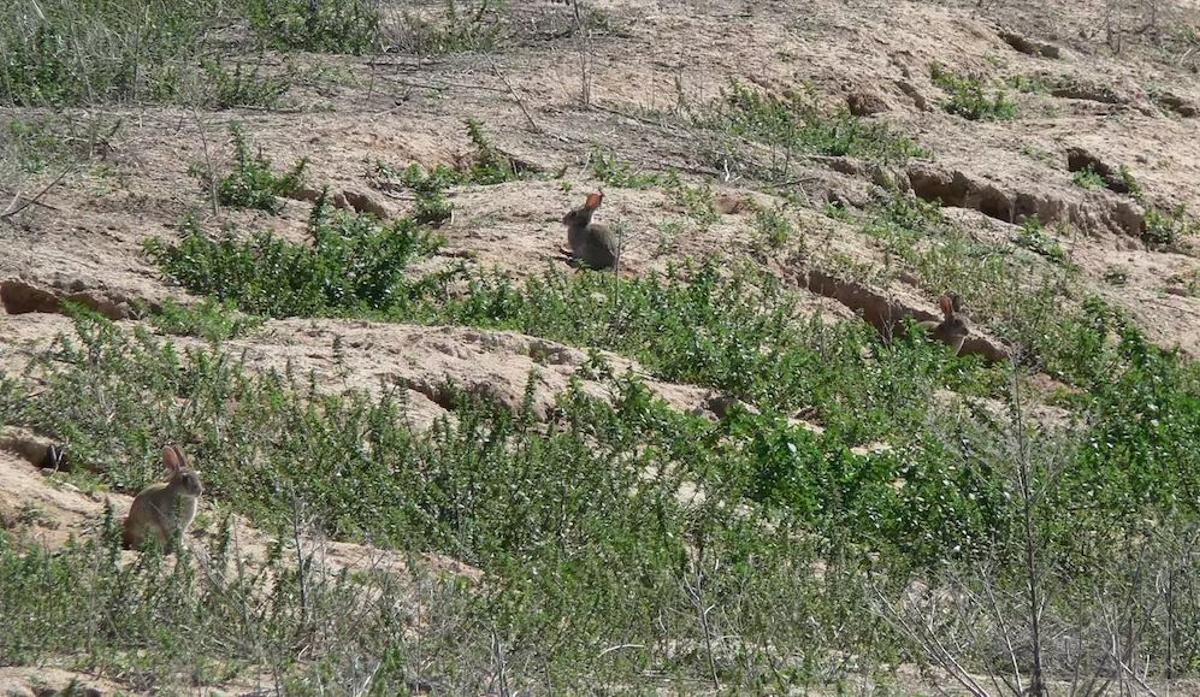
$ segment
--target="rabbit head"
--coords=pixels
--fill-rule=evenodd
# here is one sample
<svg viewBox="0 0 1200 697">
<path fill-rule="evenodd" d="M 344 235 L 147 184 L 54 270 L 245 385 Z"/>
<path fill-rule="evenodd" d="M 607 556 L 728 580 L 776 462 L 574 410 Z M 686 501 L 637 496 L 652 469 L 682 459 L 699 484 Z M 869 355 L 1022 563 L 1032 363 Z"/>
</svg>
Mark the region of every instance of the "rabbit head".
<svg viewBox="0 0 1200 697">
<path fill-rule="evenodd" d="M 170 473 L 169 486 L 183 495 L 193 497 L 198 497 L 204 492 L 198 473 L 189 467 L 186 459 L 181 450 L 178 446 L 171 445 L 164 448 L 164 463 Z"/>
<path fill-rule="evenodd" d="M 588 195 L 585 203 L 581 206 L 571 210 L 562 217 L 561 222 L 568 227 L 585 227 L 590 223 L 593 213 L 601 204 L 603 197 L 603 192 L 595 192 Z"/>
<path fill-rule="evenodd" d="M 939 298 L 939 306 L 943 314 L 943 319 L 938 326 L 939 333 L 949 338 L 960 339 L 969 335 L 969 328 L 965 316 L 961 314 L 961 302 L 957 295 L 945 294 Z"/>
</svg>

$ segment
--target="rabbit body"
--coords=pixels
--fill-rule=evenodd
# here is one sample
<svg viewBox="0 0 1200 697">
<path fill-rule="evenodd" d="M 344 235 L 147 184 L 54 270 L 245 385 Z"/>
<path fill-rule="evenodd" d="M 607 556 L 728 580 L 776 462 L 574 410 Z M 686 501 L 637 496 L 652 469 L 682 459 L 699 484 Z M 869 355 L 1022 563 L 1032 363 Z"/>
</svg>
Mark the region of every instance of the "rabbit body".
<svg viewBox="0 0 1200 697">
<path fill-rule="evenodd" d="M 943 295 L 939 300 L 939 306 L 943 313 L 943 320 L 929 320 L 918 322 L 918 326 L 928 332 L 936 339 L 952 348 L 956 355 L 960 352 L 969 332 L 969 327 L 964 316 L 959 311 L 959 304 L 958 299 L 950 295 Z"/>
<path fill-rule="evenodd" d="M 194 519 L 199 498 L 203 492 L 198 473 L 188 467 L 181 451 L 176 446 L 169 446 L 164 452 L 164 461 L 171 473 L 170 480 L 149 485 L 135 497 L 123 526 L 123 540 L 126 548 L 139 549 L 144 545 L 148 536 L 156 536 L 159 544 L 164 548 L 177 536 L 182 536 Z"/>
<path fill-rule="evenodd" d="M 592 223 L 591 219 L 602 198 L 602 194 L 591 194 L 582 207 L 571 210 L 562 218 L 562 222 L 567 228 L 567 242 L 574 260 L 582 262 L 591 269 L 602 270 L 615 267 L 618 261 L 620 252 L 620 241 L 614 231 L 605 225 Z"/>
</svg>

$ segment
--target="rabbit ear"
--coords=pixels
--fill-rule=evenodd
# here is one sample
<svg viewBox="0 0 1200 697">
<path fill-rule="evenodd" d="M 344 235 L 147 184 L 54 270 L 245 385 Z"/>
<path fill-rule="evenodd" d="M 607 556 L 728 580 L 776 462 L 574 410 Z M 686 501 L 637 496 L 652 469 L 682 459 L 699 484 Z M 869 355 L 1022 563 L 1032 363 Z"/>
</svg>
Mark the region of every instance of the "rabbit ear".
<svg viewBox="0 0 1200 697">
<path fill-rule="evenodd" d="M 596 192 L 588 195 L 583 208 L 590 210 L 594 210 L 600 206 L 602 201 L 603 196 L 603 192 Z"/>
<path fill-rule="evenodd" d="M 948 317 L 955 311 L 955 303 L 953 298 L 948 294 L 943 294 L 939 300 L 939 305 L 944 315 Z"/>
<path fill-rule="evenodd" d="M 186 459 L 181 451 L 177 446 L 171 445 L 164 448 L 163 457 L 164 463 L 171 472 L 179 472 L 187 467 Z"/>
</svg>

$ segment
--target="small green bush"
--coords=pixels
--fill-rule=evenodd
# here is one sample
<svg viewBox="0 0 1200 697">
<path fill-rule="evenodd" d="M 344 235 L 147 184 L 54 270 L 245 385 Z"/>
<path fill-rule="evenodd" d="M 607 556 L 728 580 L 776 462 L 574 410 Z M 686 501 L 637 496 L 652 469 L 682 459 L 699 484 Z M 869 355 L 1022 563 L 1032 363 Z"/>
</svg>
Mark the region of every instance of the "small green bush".
<svg viewBox="0 0 1200 697">
<path fill-rule="evenodd" d="M 158 330 L 171 335 L 194 336 L 216 343 L 244 335 L 261 325 L 261 319 L 240 313 L 233 302 L 228 300 L 221 302 L 206 297 L 191 307 L 180 305 L 176 300 L 168 298 L 156 312 L 150 314 L 150 321 Z"/>
<path fill-rule="evenodd" d="M 1015 241 L 1016 244 L 1045 257 L 1057 263 L 1065 263 L 1067 258 L 1066 253 L 1057 240 L 1046 232 L 1039 220 L 1035 218 L 1030 218 L 1022 224 Z"/>
<path fill-rule="evenodd" d="M 236 124 L 229 127 L 235 155 L 234 168 L 217 183 L 216 190 L 218 200 L 222 205 L 238 208 L 253 208 L 277 214 L 284 206 L 278 199 L 295 193 L 303 183 L 307 160 L 302 158 L 287 172 L 277 173 L 272 171 L 270 161 L 260 152 L 252 152 L 252 147 L 240 126 Z M 201 166 L 194 166 L 192 172 L 208 190 L 213 173 L 207 171 Z"/>
<path fill-rule="evenodd" d="M 930 68 L 930 75 L 933 83 L 950 93 L 950 99 L 942 104 L 947 112 L 971 120 L 1012 120 L 1018 115 L 1016 106 L 1003 90 L 997 90 L 989 96 L 981 78 L 964 76 L 954 72 L 935 62 Z"/>
<path fill-rule="evenodd" d="M 278 317 L 397 311 L 425 293 L 433 280 L 408 278 L 406 272 L 411 261 L 431 253 L 440 244 L 409 218 L 382 225 L 370 217 L 335 211 L 323 196 L 315 205 L 307 228 L 313 244 L 307 245 L 294 244 L 268 233 L 258 233 L 241 240 L 229 231 L 215 240 L 205 235 L 194 222 L 185 224 L 184 237 L 176 246 L 155 238 L 147 242 L 147 253 L 174 279 L 193 291 L 236 302 L 240 309 L 255 314 Z"/>
<path fill-rule="evenodd" d="M 267 47 L 275 49 L 361 55 L 376 50 L 380 42 L 381 11 L 378 0 L 247 0 L 246 11 L 250 25 L 258 39 Z"/>
<path fill-rule="evenodd" d="M 858 157 L 886 162 L 903 162 L 910 158 L 924 156 L 925 152 L 910 139 L 895 133 L 885 124 L 866 121 L 852 115 L 845 108 L 826 114 L 811 97 L 804 94 L 786 97 L 764 94 L 735 80 L 725 91 L 721 99 L 694 117 L 696 125 L 720 132 L 747 138 L 800 155 L 809 154 Z"/>
<path fill-rule="evenodd" d="M 1090 166 L 1088 166 L 1073 173 L 1072 180 L 1076 186 L 1089 190 L 1098 190 L 1107 188 L 1108 184 L 1103 177 Z"/>
</svg>

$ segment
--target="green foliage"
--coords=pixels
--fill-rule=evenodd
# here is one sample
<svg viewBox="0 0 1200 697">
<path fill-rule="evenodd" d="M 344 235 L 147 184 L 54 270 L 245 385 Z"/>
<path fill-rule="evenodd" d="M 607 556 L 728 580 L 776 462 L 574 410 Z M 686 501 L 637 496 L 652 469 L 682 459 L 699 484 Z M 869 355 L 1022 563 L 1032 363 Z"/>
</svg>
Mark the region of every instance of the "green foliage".
<svg viewBox="0 0 1200 697">
<path fill-rule="evenodd" d="M 232 301 L 219 302 L 208 297 L 191 306 L 184 306 L 169 297 L 158 310 L 150 315 L 150 321 L 161 332 L 172 335 L 191 336 L 199 337 L 215 343 L 242 336 L 261 325 L 261 319 L 240 313 Z"/>
<path fill-rule="evenodd" d="M 1050 88 L 1043 77 L 1039 75 L 1015 75 L 1005 80 L 1009 87 L 1019 92 L 1029 94 L 1049 94 Z"/>
<path fill-rule="evenodd" d="M 1076 186 L 1089 190 L 1098 190 L 1106 188 L 1108 185 L 1104 178 L 1099 174 L 1090 166 L 1088 166 L 1073 173 L 1072 180 Z"/>
<path fill-rule="evenodd" d="M 1200 222 L 1189 216 L 1185 205 L 1181 204 L 1173 210 L 1165 211 L 1152 205 L 1148 206 L 1144 218 L 1143 229 L 1141 237 L 1146 244 L 1155 247 L 1170 247 L 1176 244 L 1182 236 L 1197 234 L 1200 230 Z"/>
<path fill-rule="evenodd" d="M 1040 221 L 1036 218 L 1029 218 L 1022 225 L 1015 240 L 1016 244 L 1058 263 L 1065 263 L 1067 259 L 1066 252 L 1055 238 L 1046 232 Z"/>
<path fill-rule="evenodd" d="M 199 54 L 209 27 L 213 22 L 217 4 L 203 0 L 176 3 L 157 0 L 72 1 L 50 0 L 38 3 L 8 2 L 0 6 L 0 98 L 15 105 L 66 107 L 85 103 L 163 101 L 178 97 L 184 83 L 180 63 Z"/>
<path fill-rule="evenodd" d="M 0 2 L 0 99 L 15 105 L 63 107 L 111 103 L 180 103 L 216 107 L 276 107 L 296 77 L 290 69 L 278 72 L 264 66 L 262 55 L 265 50 L 306 51 L 360 54 L 374 50 L 379 43 L 380 14 L 377 0 L 257 0 L 173 2 L 162 0 L 43 0 L 36 3 Z M 245 60 L 251 53 L 259 56 L 257 63 Z"/>
<path fill-rule="evenodd" d="M 738 409 L 714 423 L 670 409 L 630 376 L 611 376 L 598 359 L 581 368 L 609 385 L 611 401 L 597 400 L 575 385 L 559 397 L 555 418 L 540 424 L 532 415 L 532 395 L 514 411 L 448 386 L 457 418 L 414 432 L 393 396 L 319 395 L 299 376 L 249 373 L 234 357 L 215 349 L 179 351 L 139 331 L 126 332 L 95 316 L 78 317 L 74 334 L 34 361 L 35 393 L 0 378 L 0 413 L 7 421 L 68 442 L 77 461 L 117 491 L 133 491 L 157 474 L 157 447 L 166 439 L 184 442 L 205 475 L 207 496 L 275 534 L 291 536 L 298 509 L 326 535 L 409 550 L 444 552 L 485 569 L 488 587 L 470 596 L 450 592 L 431 605 L 425 646 L 479 647 L 482 662 L 445 655 L 459 681 L 487 673 L 497 635 L 516 667 L 538 655 L 536 678 L 514 666 L 514 680 L 528 685 L 549 673 L 557 687 L 638 681 L 647 669 L 669 672 L 688 685 L 717 666 L 727 685 L 752 685 L 769 675 L 787 685 L 813 679 L 807 671 L 777 676 L 770 659 L 785 649 L 834 672 L 895 660 L 899 639 L 873 622 L 836 619 L 870 617 L 876 591 L 897 598 L 907 584 L 963 559 L 1009 568 L 1021 558 L 1013 456 L 992 417 L 942 410 L 931 394 L 947 362 L 922 341 L 882 346 L 860 328 L 797 324 L 776 291 L 702 270 L 685 281 L 635 279 L 620 290 L 622 333 L 593 318 L 617 296 L 574 311 L 571 300 L 603 293 L 612 280 L 598 273 L 542 281 L 581 286 L 572 295 L 527 289 L 529 308 L 510 295 L 508 312 L 531 328 L 610 337 L 598 343 L 626 349 L 656 333 L 667 336 L 634 352 L 658 372 L 733 387 L 767 409 L 761 415 Z M 356 594 L 351 578 L 320 575 L 304 592 L 279 592 L 267 605 L 228 603 L 229 598 L 259 598 L 259 577 L 196 575 L 190 563 L 159 568 L 153 555 L 126 566 L 104 546 L 83 547 L 58 556 L 18 553 L 0 535 L 0 612 L 15 619 L 0 638 L 0 650 L 23 661 L 86 650 L 97 665 L 118 666 L 136 649 L 147 665 L 144 679 L 161 686 L 178 667 L 247 654 L 276 657 L 288 671 L 308 676 L 337 645 L 364 660 L 406 637 L 372 630 L 391 597 L 385 574 L 357 579 L 373 602 L 346 605 Z M 1177 356 L 1154 348 L 1130 325 L 1093 303 L 1074 346 L 1078 375 L 1088 391 L 1070 398 L 1084 425 L 1077 442 L 1031 431 L 1029 451 L 1056 455 L 1034 464 L 1040 559 L 1075 588 L 1100 588 L 1118 552 L 1145 531 L 1195 523 L 1200 482 L 1200 373 Z M 655 652 L 609 657 L 604 646 L 702 640 L 709 630 L 744 637 L 743 650 L 673 657 Z M 1085 594 L 1045 606 L 1056 622 L 1078 617 Z M 706 597 L 722 608 L 703 619 L 695 612 L 695 575 L 703 572 Z M 787 421 L 797 403 L 827 427 L 819 434 Z M 891 448 L 858 456 L 849 445 L 882 435 Z M 854 649 L 856 666 L 834 669 L 828 654 Z M 109 598 L 124 614 L 109 620 L 109 601 L 81 614 L 81 604 Z M 649 607 L 673 616 L 671 627 L 645 620 Z M 314 643 L 303 660 L 291 648 L 300 635 Z M 206 534 L 218 560 L 227 534 Z M 1148 624 L 1146 641 L 1161 641 L 1168 629 Z M 275 566 L 284 588 L 306 583 Z M 684 484 L 705 494 L 701 500 L 676 495 Z M 1184 641 L 1177 650 L 1191 656 L 1200 646 Z M 226 641 L 232 628 L 242 637 L 234 648 Z M 111 519 L 101 540 L 116 541 Z M 319 617 L 320 635 L 304 634 Z"/>
<path fill-rule="evenodd" d="M 378 0 L 246 0 L 246 11 L 251 28 L 263 45 L 274 49 L 361 55 L 375 50 L 380 40 L 381 9 Z"/>
<path fill-rule="evenodd" d="M 240 309 L 255 314 L 279 317 L 402 311 L 408 304 L 425 293 L 434 281 L 428 278 L 412 280 L 406 276 L 409 264 L 415 259 L 430 253 L 440 244 L 408 218 L 382 225 L 369 216 L 357 216 L 334 210 L 323 197 L 315 205 L 307 228 L 313 244 L 294 244 L 268 233 L 258 233 L 242 240 L 229 231 L 216 240 L 205 235 L 194 222 L 185 225 L 185 235 L 178 245 L 153 239 L 147 242 L 147 252 L 168 274 L 193 292 L 210 294 L 219 299 L 235 301 Z"/>
<path fill-rule="evenodd" d="M 382 162 L 376 162 L 373 173 L 376 187 L 391 190 L 409 189 L 420 195 L 440 194 L 454 186 L 477 184 L 487 186 L 523 179 L 526 175 L 520 166 L 496 148 L 481 122 L 469 117 L 464 123 L 474 151 L 457 168 L 439 164 L 428 170 L 415 162 L 400 170 Z"/>
<path fill-rule="evenodd" d="M 1142 201 L 1144 196 L 1144 191 L 1140 183 L 1132 172 L 1126 165 L 1122 164 L 1119 169 L 1119 176 L 1124 184 L 1129 193 L 1135 200 Z"/>
<path fill-rule="evenodd" d="M 520 172 L 515 164 L 495 147 L 485 130 L 482 123 L 473 118 L 467 118 L 466 125 L 468 136 L 474 148 L 473 160 L 466 175 L 470 183 L 485 185 L 493 185 L 520 179 Z"/>
<path fill-rule="evenodd" d="M 1003 90 L 997 90 L 989 96 L 988 91 L 980 78 L 961 75 L 937 63 L 930 65 L 930 76 L 935 85 L 948 92 L 951 98 L 942 105 L 947 112 L 971 120 L 1010 120 L 1017 117 L 1017 107 Z"/>
<path fill-rule="evenodd" d="M 291 75 L 274 76 L 262 74 L 261 65 L 257 63 L 250 67 L 237 60 L 232 71 L 223 64 L 215 60 L 202 60 L 201 65 L 206 84 L 205 89 L 208 95 L 204 101 L 215 108 L 257 107 L 271 109 L 279 106 L 284 95 L 291 89 Z"/>
<path fill-rule="evenodd" d="M 494 15 L 503 8 L 502 0 L 444 0 L 444 9 L 438 16 L 432 17 L 406 11 L 403 15 L 402 27 L 395 38 L 396 47 L 405 52 L 421 55 L 441 55 L 470 52 L 488 52 L 498 49 L 505 39 L 503 26 Z"/>
<path fill-rule="evenodd" d="M 716 208 L 716 202 L 714 194 L 710 185 L 706 183 L 696 186 L 690 186 L 676 180 L 669 190 L 670 195 L 683 210 L 686 215 L 702 227 L 707 226 L 718 221 L 719 217 Z"/>
<path fill-rule="evenodd" d="M 836 623 L 794 623 L 788 616 L 831 617 L 863 606 L 863 590 L 829 587 L 795 571 L 811 567 L 823 547 L 800 540 L 802 518 L 822 530 L 901 505 L 893 488 L 879 484 L 893 475 L 894 464 L 880 463 L 855 480 L 824 479 L 817 491 L 804 492 L 784 481 L 755 485 L 756 472 L 793 470 L 796 484 L 810 480 L 806 469 L 823 465 L 800 457 L 774 464 L 756 442 L 802 436 L 778 420 L 744 415 L 735 423 L 714 424 L 669 410 L 634 379 L 613 378 L 611 405 L 572 387 L 559 399 L 560 420 L 539 424 L 526 406 L 515 412 L 461 393 L 455 419 L 424 433 L 410 430 L 403 405 L 390 397 L 322 396 L 282 375 L 253 376 L 233 358 L 211 349 L 181 354 L 142 333 L 125 333 L 103 321 L 85 317 L 39 368 L 51 386 L 21 407 L 17 422 L 67 439 L 78 462 L 93 468 L 116 490 L 133 491 L 155 473 L 158 444 L 164 437 L 190 444 L 189 453 L 205 474 L 206 496 L 252 518 L 259 527 L 291 537 L 298 505 L 328 535 L 409 550 L 444 552 L 485 569 L 490 580 L 467 609 L 435 603 L 431 617 L 447 618 L 444 639 L 490 648 L 495 634 L 506 637 L 513 657 L 541 655 L 537 675 L 549 670 L 560 687 L 635 678 L 649 664 L 668 666 L 686 682 L 710 667 L 702 655 L 670 657 L 654 652 L 607 657 L 601 649 L 618 642 L 700 641 L 706 630 L 691 606 L 688 579 L 703 572 L 707 594 L 728 600 L 729 608 L 707 621 L 741 632 L 752 647 L 778 641 L 824 665 L 827 649 L 855 646 L 868 661 L 888 653 L 884 632 L 870 622 L 850 631 Z M 138 595 L 139 566 L 131 565 L 125 589 L 130 621 L 159 617 L 158 641 L 146 642 L 142 625 L 133 625 L 97 647 L 104 664 L 138 645 L 157 661 L 189 660 L 170 654 L 176 629 L 189 631 L 188 656 L 222 656 L 254 645 L 256 659 L 297 641 L 295 618 L 324 617 L 326 600 L 359 598 L 344 581 L 316 600 L 285 591 L 261 609 L 251 586 L 205 588 L 203 574 L 177 587 L 199 595 L 181 607 L 149 613 L 175 597 L 173 581 L 154 602 Z M 97 633 L 90 624 L 64 624 L 82 597 L 107 598 L 106 592 L 33 594 L 51 583 L 39 570 L 49 561 L 35 554 L 21 566 L 0 547 L 0 609 L 16 613 L 35 601 L 63 611 L 19 614 L 39 618 L 37 643 L 29 625 L 9 626 L 0 646 L 16 646 L 26 660 L 70 649 Z M 728 682 L 751 684 L 770 672 L 769 655 L 756 648 L 749 654 L 715 656 Z M 747 491 L 773 506 L 803 496 L 854 503 L 846 508 L 768 510 L 743 495 Z M 408 608 L 369 582 L 357 619 L 374 623 L 381 608 Z M 407 634 L 401 621 L 393 635 L 356 631 L 348 646 L 366 654 Z M 93 557 L 67 554 L 54 576 L 59 586 L 90 588 L 71 583 Z M 312 635 L 317 656 L 287 655 L 284 666 L 309 669 L 337 638 Z M 858 553 L 840 541 L 847 562 L 830 561 L 829 573 L 860 577 Z M 707 492 L 700 507 L 686 507 L 675 494 L 685 480 Z M 670 629 L 645 621 L 648 607 L 674 615 Z M 220 602 L 244 594 L 255 612 Z M 824 439 L 813 443 L 806 456 L 835 443 Z M 688 562 L 688 549 L 704 548 L 703 558 Z M 486 663 L 455 670 L 486 674 Z M 109 567 L 101 566 L 92 578 L 110 579 Z M 235 648 L 227 642 L 232 627 L 240 634 Z M 226 536 L 217 531 L 209 543 L 218 548 Z M 353 626 L 326 618 L 327 629 Z M 464 634 L 461 621 L 484 629 Z"/>
<path fill-rule="evenodd" d="M 289 171 L 278 173 L 272 171 L 270 162 L 259 150 L 256 154 L 240 126 L 234 123 L 230 128 L 235 158 L 233 170 L 221 179 L 216 188 L 218 200 L 222 205 L 239 208 L 253 208 L 277 214 L 284 206 L 277 198 L 292 195 L 302 184 L 308 160 L 302 158 Z M 201 167 L 193 167 L 192 173 L 208 188 L 212 174 Z"/>
<path fill-rule="evenodd" d="M 590 161 L 593 176 L 608 186 L 621 188 L 644 189 L 658 187 L 672 183 L 672 176 L 663 174 L 634 169 L 630 164 L 620 161 L 615 153 L 607 149 L 597 147 L 592 150 Z"/>
<path fill-rule="evenodd" d="M 772 208 L 759 207 L 755 212 L 755 224 L 757 237 L 770 249 L 779 249 L 785 246 L 791 239 L 795 233 L 793 226 L 784 213 L 782 208 Z"/>
<path fill-rule="evenodd" d="M 785 97 L 765 94 L 739 82 L 733 82 L 725 91 L 721 99 L 694 118 L 696 125 L 779 148 L 793 155 L 814 155 L 848 156 L 901 164 L 909 158 L 925 156 L 924 152 L 911 139 L 893 132 L 885 124 L 859 119 L 843 108 L 831 114 L 824 113 L 814 99 L 806 93 Z"/>
</svg>

